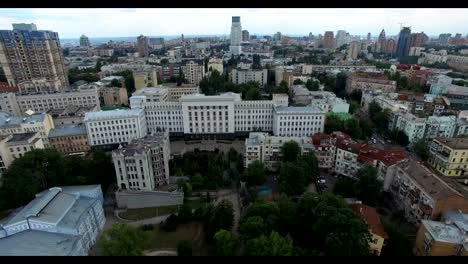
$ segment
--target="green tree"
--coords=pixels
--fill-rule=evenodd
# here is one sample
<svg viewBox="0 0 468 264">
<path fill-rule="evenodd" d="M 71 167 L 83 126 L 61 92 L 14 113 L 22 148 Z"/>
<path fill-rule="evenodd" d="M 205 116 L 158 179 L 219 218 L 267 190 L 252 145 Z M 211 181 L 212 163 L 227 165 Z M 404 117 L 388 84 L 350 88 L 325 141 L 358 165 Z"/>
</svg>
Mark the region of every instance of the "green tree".
<svg viewBox="0 0 468 264">
<path fill-rule="evenodd" d="M 248 89 L 245 96 L 245 100 L 259 100 L 261 99 L 261 95 L 259 89 L 256 87 L 252 87 Z"/>
<path fill-rule="evenodd" d="M 335 184 L 333 188 L 333 193 L 337 195 L 339 195 L 345 198 L 349 198 L 356 197 L 356 184 L 355 180 L 345 177 L 341 177 L 343 178 L 338 179 Z"/>
<path fill-rule="evenodd" d="M 297 142 L 291 140 L 284 143 L 282 147 L 281 146 L 282 160 L 285 162 L 292 162 L 297 161 L 298 158 L 301 154 L 301 148 Z"/>
<path fill-rule="evenodd" d="M 228 152 L 228 157 L 229 161 L 234 162 L 238 160 L 239 154 L 233 147 L 231 147 Z"/>
<path fill-rule="evenodd" d="M 196 175 L 191 178 L 191 183 L 194 190 L 199 190 L 203 189 L 204 183 L 203 176 L 202 178 L 201 174 L 197 173 Z"/>
<path fill-rule="evenodd" d="M 263 219 L 259 216 L 250 216 L 252 217 L 242 218 L 242 220 L 239 224 L 239 233 L 244 241 L 264 235 L 266 231 L 266 226 Z"/>
<path fill-rule="evenodd" d="M 409 143 L 409 139 L 407 135 L 406 135 L 404 131 L 397 129 L 393 129 L 389 134 L 389 138 L 393 140 L 398 144 L 402 146 L 407 146 Z"/>
<path fill-rule="evenodd" d="M 146 237 L 146 234 L 139 228 L 124 224 L 114 224 L 110 229 L 105 231 L 97 243 L 97 246 L 100 253 L 105 256 L 137 256 L 142 255 L 142 252 Z"/>
<path fill-rule="evenodd" d="M 362 137 L 362 131 L 359 124 L 358 120 L 357 120 L 353 118 L 348 120 L 347 120 L 344 125 L 344 131 L 350 136 L 354 139 L 361 139 Z"/>
<path fill-rule="evenodd" d="M 269 233 L 273 230 L 277 230 L 279 222 L 280 209 L 275 202 L 267 201 L 257 201 L 249 206 L 246 211 L 240 222 L 242 223 L 248 218 L 257 216 L 262 219 L 265 227 L 265 233 Z"/>
<path fill-rule="evenodd" d="M 293 81 L 293 85 L 301 85 L 305 83 L 303 81 L 299 79 L 296 79 Z"/>
<path fill-rule="evenodd" d="M 297 204 L 292 201 L 285 194 L 281 194 L 276 203 L 279 209 L 278 222 L 278 226 L 277 230 L 281 235 L 285 235 L 289 233 L 293 230 L 294 230 L 296 224 Z"/>
<path fill-rule="evenodd" d="M 288 82 L 284 81 L 285 80 L 281 81 L 279 86 L 274 88 L 273 91 L 273 93 L 282 93 L 289 94 Z"/>
<path fill-rule="evenodd" d="M 218 203 L 214 208 L 207 227 L 207 235 L 209 239 L 212 239 L 215 233 L 222 229 L 229 230 L 233 227 L 234 217 L 233 204 L 228 200 L 224 199 Z"/>
<path fill-rule="evenodd" d="M 258 54 L 254 54 L 252 57 L 253 60 L 252 69 L 262 69 L 260 61 L 260 56 Z"/>
<path fill-rule="evenodd" d="M 320 175 L 320 171 L 318 161 L 314 153 L 315 152 L 309 152 L 304 154 L 300 156 L 297 162 L 297 164 L 303 168 L 304 168 L 306 180 L 307 182 L 308 183 L 312 181 L 316 181 L 319 175 Z"/>
<path fill-rule="evenodd" d="M 292 239 L 288 237 L 284 237 L 276 232 L 271 232 L 269 236 L 262 235 L 258 238 L 252 239 L 246 242 L 246 246 L 245 255 L 250 256 L 292 256 L 294 252 L 294 248 Z"/>
<path fill-rule="evenodd" d="M 371 163 L 366 164 L 357 171 L 356 176 L 358 180 L 356 184 L 356 190 L 358 198 L 366 204 L 371 206 L 375 205 L 383 188 L 383 182 L 377 178 L 377 169 Z"/>
<path fill-rule="evenodd" d="M 344 123 L 338 116 L 333 114 L 330 114 L 326 116 L 325 129 L 325 133 L 328 134 L 332 133 L 336 131 L 344 131 Z"/>
<path fill-rule="evenodd" d="M 413 244 L 406 233 L 402 230 L 400 226 L 394 223 L 389 222 L 382 218 L 382 223 L 387 234 L 389 238 L 385 242 L 385 244 L 381 252 L 381 256 L 412 256 Z"/>
<path fill-rule="evenodd" d="M 280 169 L 279 184 L 281 192 L 287 194 L 288 196 L 301 195 L 305 190 L 307 182 L 307 178 L 305 174 L 304 168 L 297 164 L 292 162 L 282 162 Z"/>
<path fill-rule="evenodd" d="M 183 204 L 178 210 L 178 215 L 177 217 L 179 222 L 184 224 L 189 222 L 192 218 L 192 210 L 191 206 L 187 204 Z"/>
<path fill-rule="evenodd" d="M 427 144 L 424 139 L 420 139 L 414 144 L 413 148 L 416 154 L 424 161 L 428 160 L 429 154 L 428 148 Z"/>
<path fill-rule="evenodd" d="M 238 248 L 239 242 L 238 238 L 231 232 L 223 229 L 222 229 L 216 233 L 214 237 L 215 242 L 215 246 L 217 254 L 221 256 L 235 256 Z"/>
<path fill-rule="evenodd" d="M 107 86 L 110 87 L 120 87 L 118 88 L 122 87 L 122 84 L 117 79 L 113 79 L 109 85 Z"/>
<path fill-rule="evenodd" d="M 248 186 L 252 186 L 259 185 L 263 184 L 266 180 L 265 174 L 264 169 L 265 171 L 264 164 L 257 160 L 248 165 L 242 176 L 242 180 L 246 182 Z"/>
<path fill-rule="evenodd" d="M 96 64 L 95 66 L 95 70 L 96 72 L 100 72 L 101 70 L 102 65 L 102 61 L 103 60 L 99 59 Z"/>
<path fill-rule="evenodd" d="M 307 81 L 305 85 L 308 90 L 313 91 L 317 91 L 319 90 L 319 86 L 320 86 L 318 81 L 313 81 L 310 79 L 308 80 Z"/>
<path fill-rule="evenodd" d="M 178 256 L 192 256 L 193 254 L 192 246 L 192 242 L 191 241 L 183 240 L 184 241 L 180 241 L 177 246 L 177 252 Z"/>
</svg>

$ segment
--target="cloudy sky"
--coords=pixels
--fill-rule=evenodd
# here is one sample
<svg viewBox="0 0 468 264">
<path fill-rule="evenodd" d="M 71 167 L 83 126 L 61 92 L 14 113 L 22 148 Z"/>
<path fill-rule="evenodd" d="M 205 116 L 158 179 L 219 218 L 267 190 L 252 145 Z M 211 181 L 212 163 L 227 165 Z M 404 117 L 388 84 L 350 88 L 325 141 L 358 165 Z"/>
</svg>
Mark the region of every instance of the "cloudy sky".
<svg viewBox="0 0 468 264">
<path fill-rule="evenodd" d="M 231 16 L 240 15 L 243 29 L 247 29 L 252 34 L 272 34 L 280 30 L 283 34 L 306 35 L 310 32 L 316 35 L 328 30 L 336 31 L 340 29 L 346 30 L 353 35 L 364 35 L 370 32 L 375 36 L 384 28 L 388 35 L 396 35 L 400 27 L 399 23 L 410 26 L 414 32 L 424 31 L 427 35 L 436 35 L 446 32 L 453 34 L 459 32 L 465 36 L 468 32 L 468 9 L 339 9 L 227 9 L 203 8 L 195 9 L 70 9 L 0 9 L 0 29 L 11 29 L 11 23 L 35 23 L 40 30 L 52 30 L 58 32 L 61 38 L 77 38 L 82 34 L 92 37 L 119 37 L 136 36 L 142 34 L 152 36 L 177 35 L 182 33 L 186 35 L 219 35 L 230 34 Z"/>
</svg>

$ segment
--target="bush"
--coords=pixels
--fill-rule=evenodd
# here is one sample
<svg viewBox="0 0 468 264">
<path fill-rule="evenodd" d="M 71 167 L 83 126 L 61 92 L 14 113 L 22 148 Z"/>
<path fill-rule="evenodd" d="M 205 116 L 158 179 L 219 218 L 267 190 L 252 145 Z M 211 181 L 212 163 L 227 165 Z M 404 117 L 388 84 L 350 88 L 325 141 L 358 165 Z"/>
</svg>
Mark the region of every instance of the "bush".
<svg viewBox="0 0 468 264">
<path fill-rule="evenodd" d="M 154 230 L 154 225 L 150 224 L 146 224 L 142 226 L 141 225 L 141 229 L 144 231 L 149 231 Z"/>
<path fill-rule="evenodd" d="M 192 245 L 190 241 L 186 241 L 184 240 L 179 242 L 177 248 L 178 256 L 192 256 Z"/>
<path fill-rule="evenodd" d="M 177 215 L 173 214 L 171 214 L 166 220 L 163 224 L 160 225 L 160 229 L 166 232 L 172 232 L 176 230 L 178 223 L 178 219 Z"/>
</svg>

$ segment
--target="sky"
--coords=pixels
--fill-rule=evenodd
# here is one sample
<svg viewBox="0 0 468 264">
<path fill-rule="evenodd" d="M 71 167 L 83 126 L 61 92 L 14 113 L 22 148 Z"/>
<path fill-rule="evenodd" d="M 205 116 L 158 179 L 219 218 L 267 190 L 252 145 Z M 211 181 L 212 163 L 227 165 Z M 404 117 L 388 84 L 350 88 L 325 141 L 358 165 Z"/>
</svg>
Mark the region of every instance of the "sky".
<svg viewBox="0 0 468 264">
<path fill-rule="evenodd" d="M 95 8 L 91 9 L 65 8 L 48 9 L 44 8 L 0 9 L 0 29 L 12 29 L 11 23 L 35 23 L 39 30 L 51 30 L 59 33 L 60 38 L 78 38 L 82 33 L 91 38 L 102 37 L 133 37 L 141 34 L 149 36 L 188 35 L 229 35 L 231 23 L 231 16 L 241 16 L 242 28 L 248 30 L 250 34 L 266 34 L 271 35 L 279 31 L 283 34 L 306 36 L 311 32 L 315 35 L 322 34 L 326 31 L 346 30 L 352 35 L 365 35 L 369 32 L 374 36 L 378 35 L 383 28 L 387 35 L 397 35 L 401 24 L 412 27 L 412 32 L 419 32 L 423 31 L 428 35 L 438 35 L 442 33 L 461 33 L 464 37 L 468 32 L 468 9 L 428 9 L 395 9 L 371 8 L 341 9 L 281 8 L 246 9 L 224 8 L 193 8 L 189 9 L 165 8 L 109 9 Z"/>
</svg>

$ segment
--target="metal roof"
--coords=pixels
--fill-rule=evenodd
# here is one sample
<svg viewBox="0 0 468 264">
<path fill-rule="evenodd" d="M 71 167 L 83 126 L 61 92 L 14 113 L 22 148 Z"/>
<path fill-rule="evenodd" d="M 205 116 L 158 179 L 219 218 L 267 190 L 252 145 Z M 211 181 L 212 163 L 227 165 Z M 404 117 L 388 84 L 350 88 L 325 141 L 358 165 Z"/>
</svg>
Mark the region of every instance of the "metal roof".
<svg viewBox="0 0 468 264">
<path fill-rule="evenodd" d="M 50 129 L 48 137 L 53 137 L 74 136 L 79 135 L 87 135 L 86 128 L 85 126 L 76 125 L 72 125 L 70 126 L 65 126 L 60 128 Z"/>
</svg>

